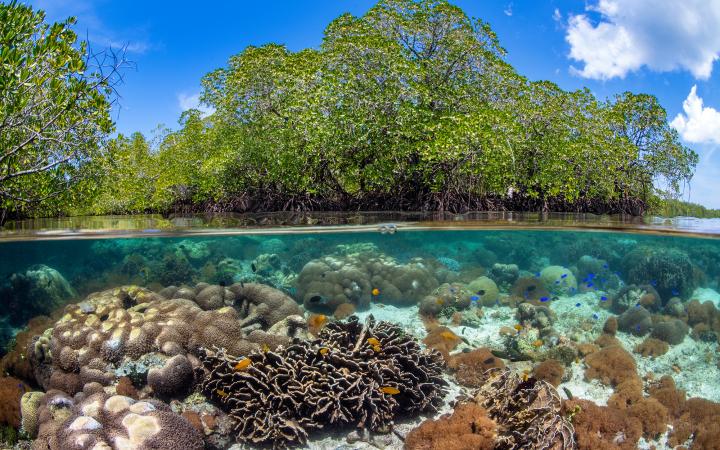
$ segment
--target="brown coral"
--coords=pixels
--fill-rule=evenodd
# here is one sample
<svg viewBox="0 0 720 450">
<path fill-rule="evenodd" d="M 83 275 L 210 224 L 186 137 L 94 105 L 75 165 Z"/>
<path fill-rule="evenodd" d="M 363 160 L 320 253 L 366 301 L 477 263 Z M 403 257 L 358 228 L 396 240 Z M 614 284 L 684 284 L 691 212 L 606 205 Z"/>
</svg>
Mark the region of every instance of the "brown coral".
<svg viewBox="0 0 720 450">
<path fill-rule="evenodd" d="M 635 352 L 640 354 L 644 357 L 650 357 L 654 358 L 662 355 L 666 353 L 669 349 L 669 344 L 661 340 L 650 337 L 648 337 L 641 343 L 636 346 L 634 350 Z"/>
<path fill-rule="evenodd" d="M 642 434 L 642 425 L 636 417 L 629 417 L 622 411 L 605 406 L 599 406 L 588 400 L 575 399 L 564 402 L 563 413 L 570 418 L 574 427 L 578 450 L 634 450 L 639 439 Z"/>
<path fill-rule="evenodd" d="M 407 435 L 403 449 L 410 450 L 491 450 L 495 448 L 495 439 L 497 432 L 495 422 L 487 416 L 487 411 L 472 402 L 458 404 L 452 414 L 446 414 L 435 420 L 426 420 Z"/>
<path fill-rule="evenodd" d="M 355 308 L 354 304 L 350 303 L 343 303 L 337 307 L 333 313 L 335 319 L 339 320 L 343 320 L 355 313 Z"/>
<path fill-rule="evenodd" d="M 17 429 L 20 425 L 21 414 L 20 413 L 20 400 L 23 394 L 31 389 L 19 379 L 12 377 L 0 377 L 0 425 L 8 425 Z"/>
<path fill-rule="evenodd" d="M 628 379 L 637 377 L 637 367 L 633 357 L 625 350 L 621 347 L 617 346 L 609 346 L 590 354 L 584 359 L 587 366 L 585 373 L 585 379 L 599 379 L 602 383 L 615 386 Z"/>
<path fill-rule="evenodd" d="M 453 350 L 462 342 L 461 338 L 448 328 L 443 326 L 439 326 L 430 330 L 427 335 L 423 340 L 423 343 L 429 347 L 434 349 L 440 352 L 446 360 L 449 358 L 449 353 Z"/>
<path fill-rule="evenodd" d="M 463 386 L 478 388 L 486 381 L 485 376 L 486 371 L 493 368 L 499 368 L 501 369 L 505 367 L 503 360 L 493 355 L 489 348 L 478 348 L 466 353 L 459 353 L 451 356 L 448 361 L 448 366 L 454 373 L 456 380 Z"/>
<path fill-rule="evenodd" d="M 555 387 L 557 387 L 561 382 L 565 371 L 564 367 L 560 361 L 553 359 L 549 359 L 538 364 L 533 370 L 532 374 L 536 379 L 546 381 Z"/>
</svg>

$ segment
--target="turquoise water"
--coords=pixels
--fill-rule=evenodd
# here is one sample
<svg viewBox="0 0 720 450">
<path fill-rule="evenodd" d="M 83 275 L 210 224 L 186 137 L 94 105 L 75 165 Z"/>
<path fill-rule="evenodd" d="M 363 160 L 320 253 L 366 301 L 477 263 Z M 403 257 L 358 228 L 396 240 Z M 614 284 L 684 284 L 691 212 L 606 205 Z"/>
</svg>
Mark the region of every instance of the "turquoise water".
<svg viewBox="0 0 720 450">
<path fill-rule="evenodd" d="M 471 395 L 483 383 L 468 381 L 468 370 L 482 379 L 483 362 L 495 357 L 522 378 L 545 377 L 537 367 L 545 360 L 557 361 L 563 372 L 553 383 L 563 401 L 584 399 L 620 414 L 659 414 L 633 405 L 647 405 L 658 380 L 667 375 L 690 397 L 720 402 L 718 339 L 720 332 L 720 240 L 707 236 L 585 230 L 487 229 L 438 229 L 370 226 L 358 229 L 280 229 L 268 234 L 247 232 L 135 238 L 27 240 L 0 241 L 0 354 L 4 355 L 2 369 L 22 393 L 35 392 L 44 408 L 62 396 L 66 413 L 38 419 L 47 425 L 20 435 L 61 446 L 73 439 L 80 448 L 89 448 L 101 441 L 117 448 L 139 437 L 101 414 L 89 424 L 88 401 L 120 392 L 137 402 L 162 401 L 168 411 L 157 427 L 168 426 L 181 412 L 188 427 L 187 449 L 200 442 L 210 448 L 228 448 L 238 439 L 251 447 L 300 444 L 315 448 L 373 448 L 365 440 L 382 439 L 386 448 L 403 448 L 402 438 L 425 419 L 451 411 L 455 394 Z M 438 349 L 437 359 L 413 363 L 429 380 L 424 396 L 411 395 L 412 376 L 376 385 L 381 392 L 364 400 L 387 412 L 360 422 L 354 407 L 340 405 L 333 421 L 319 413 L 310 421 L 297 403 L 284 423 L 264 424 L 262 432 L 251 433 L 248 429 L 261 426 L 248 417 L 282 404 L 253 403 L 237 384 L 222 381 L 270 369 L 269 355 L 300 344 L 306 362 L 337 352 L 344 332 L 363 340 L 345 325 L 350 314 L 380 337 L 401 336 L 417 343 L 408 352 Z M 657 397 L 665 422 L 658 430 L 618 429 L 600 438 L 612 443 L 620 432 L 632 446 L 670 447 L 676 439 L 703 449 L 698 431 L 679 434 L 681 415 Z M 640 391 L 620 406 L 618 398 L 625 375 L 616 366 L 622 358 L 606 348 L 623 348 L 632 361 L 629 378 L 640 380 Z M 587 439 L 595 430 L 565 411 L 562 415 L 575 425 L 574 443 L 567 448 L 592 448 L 598 443 Z M 457 370 L 457 355 L 474 354 L 479 348 L 491 353 L 466 371 Z M 362 355 L 347 350 L 346 358 L 374 358 L 387 344 L 381 339 Z M 353 366 L 366 380 L 374 378 L 373 364 Z M 334 373 L 328 362 L 307 362 L 325 375 Z M 371 434 L 356 442 L 347 436 L 357 427 Z M 370 316 L 386 325 L 367 325 Z M 238 388 L 242 402 L 230 402 Z M 62 432 L 76 420 L 76 431 Z M 26 406 L 21 424 L 29 421 Z"/>
</svg>

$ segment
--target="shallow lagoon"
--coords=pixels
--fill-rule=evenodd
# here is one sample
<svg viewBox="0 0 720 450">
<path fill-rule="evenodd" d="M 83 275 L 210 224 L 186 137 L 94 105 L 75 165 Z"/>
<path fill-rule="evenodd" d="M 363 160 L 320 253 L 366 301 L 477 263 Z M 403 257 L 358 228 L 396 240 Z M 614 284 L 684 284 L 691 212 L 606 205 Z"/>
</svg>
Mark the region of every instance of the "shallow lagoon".
<svg viewBox="0 0 720 450">
<path fill-rule="evenodd" d="M 389 375 L 365 401 L 389 408 L 373 427 L 373 414 L 364 425 L 371 432 L 354 431 L 355 419 L 339 420 L 320 429 L 298 410 L 266 444 L 306 440 L 309 448 L 402 448 L 404 438 L 411 449 L 423 434 L 407 435 L 424 420 L 452 412 L 457 398 L 473 399 L 483 387 L 485 368 L 505 366 L 521 380 L 545 379 L 563 402 L 556 415 L 574 428 L 573 446 L 591 449 L 603 444 L 627 448 L 689 444 L 691 448 L 704 448 L 717 437 L 711 427 L 720 401 L 718 339 L 720 331 L 720 242 L 710 235 L 685 235 L 677 231 L 704 232 L 708 225 L 685 221 L 659 224 L 676 232 L 650 235 L 654 223 L 637 226 L 645 232 L 597 230 L 521 228 L 506 221 L 501 229 L 477 228 L 466 222 L 380 227 L 367 220 L 359 227 L 208 230 L 178 234 L 141 223 L 142 233 L 114 232 L 115 238 L 97 239 L 97 234 L 80 232 L 82 239 L 68 239 L 79 227 L 57 233 L 45 232 L 43 238 L 59 235 L 65 239 L 24 239 L 22 233 L 0 244 L 3 364 L 11 397 L 25 394 L 23 422 L 44 442 L 72 442 L 86 449 L 99 443 L 145 445 L 171 429 L 221 449 L 232 446 L 238 433 L 262 441 L 263 434 L 238 430 L 238 423 L 248 423 L 228 407 L 234 384 L 207 384 L 215 372 L 204 349 L 214 352 L 226 347 L 233 370 L 221 377 L 241 378 L 270 367 L 267 359 L 302 341 L 322 358 L 338 354 L 372 361 L 392 348 L 382 338 L 396 335 L 421 343 L 400 348 L 415 355 L 432 346 L 440 366 L 438 388 L 407 385 L 433 400 L 419 408 L 420 396 L 404 396 L 402 384 Z M 358 333 L 367 332 L 368 316 L 395 324 L 395 328 L 377 331 L 380 341 L 350 356 L 333 346 L 345 330 L 350 313 L 358 317 Z M 98 398 L 118 411 L 136 409 L 132 420 L 87 412 Z M 38 411 L 39 426 L 28 421 L 31 396 Z M 143 438 L 134 420 L 158 429 Z M 364 379 L 371 386 L 376 375 L 363 372 Z M 117 394 L 132 399 L 123 408 Z M 340 401 L 337 411 L 355 411 Z M 74 432 L 60 431 L 74 424 Z"/>
</svg>

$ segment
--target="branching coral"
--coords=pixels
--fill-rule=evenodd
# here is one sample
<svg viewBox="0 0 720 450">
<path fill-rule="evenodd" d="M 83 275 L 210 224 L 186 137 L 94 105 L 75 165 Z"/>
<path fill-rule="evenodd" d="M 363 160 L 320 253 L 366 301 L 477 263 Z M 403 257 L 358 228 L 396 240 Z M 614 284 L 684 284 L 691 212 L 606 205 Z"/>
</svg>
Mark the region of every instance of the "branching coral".
<svg viewBox="0 0 720 450">
<path fill-rule="evenodd" d="M 363 325 L 353 316 L 346 322 L 329 323 L 321 332 L 319 339 L 312 341 L 298 341 L 277 351 L 253 352 L 245 358 L 231 356 L 223 350 L 205 350 L 202 359 L 206 372 L 201 390 L 229 413 L 237 422 L 238 440 L 255 444 L 269 444 L 278 447 L 305 443 L 309 432 L 327 425 L 340 426 L 354 424 L 359 427 L 377 430 L 390 426 L 395 416 L 435 410 L 443 397 L 442 359 L 438 353 L 423 351 L 415 340 L 396 325 L 386 322 L 375 322 L 371 315 Z"/>
<path fill-rule="evenodd" d="M 562 400 L 554 387 L 546 382 L 531 378 L 524 380 L 518 375 L 508 370 L 498 369 L 491 369 L 488 374 L 488 380 L 478 391 L 475 398 L 477 403 L 488 411 L 488 416 L 499 424 L 499 433 L 496 439 L 496 448 L 539 448 L 563 450 L 575 448 L 574 431 L 572 426 L 561 413 Z"/>
</svg>

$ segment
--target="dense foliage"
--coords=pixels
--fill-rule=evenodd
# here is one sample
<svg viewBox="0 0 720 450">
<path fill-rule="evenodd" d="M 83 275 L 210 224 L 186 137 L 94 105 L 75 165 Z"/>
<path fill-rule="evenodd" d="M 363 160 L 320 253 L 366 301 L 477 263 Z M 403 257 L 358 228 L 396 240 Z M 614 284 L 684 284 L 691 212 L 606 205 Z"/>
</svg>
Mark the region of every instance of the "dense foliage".
<svg viewBox="0 0 720 450">
<path fill-rule="evenodd" d="M 102 142 L 114 128 L 109 113 L 112 101 L 113 87 L 117 80 L 117 66 L 105 64 L 94 65 L 97 57 L 109 55 L 90 54 L 86 43 L 77 43 L 76 34 L 71 29 L 74 19 L 50 25 L 44 22 L 44 14 L 16 2 L 0 4 L 0 222 L 4 213 L 60 213 L 93 188 L 83 181 L 90 175 L 88 161 L 102 155 Z"/>
<path fill-rule="evenodd" d="M 698 156 L 683 145 L 668 124 L 665 111 L 653 96 L 628 92 L 606 101 L 597 99 L 587 90 L 568 92 L 547 81 L 531 82 L 520 75 L 504 60 L 505 51 L 488 24 L 468 16 L 459 8 L 441 0 L 382 0 L 362 17 L 344 14 L 328 25 L 320 48 L 292 52 L 278 43 L 248 48 L 230 58 L 227 66 L 207 74 L 202 80 L 202 101 L 215 111 L 205 118 L 195 109 L 182 114 L 178 131 L 163 131 L 152 144 L 139 134 L 112 140 L 86 169 L 99 173 L 97 194 L 84 210 L 93 213 L 187 210 L 387 209 L 458 210 L 500 208 L 642 213 L 658 195 L 672 196 L 692 175 Z"/>
</svg>

